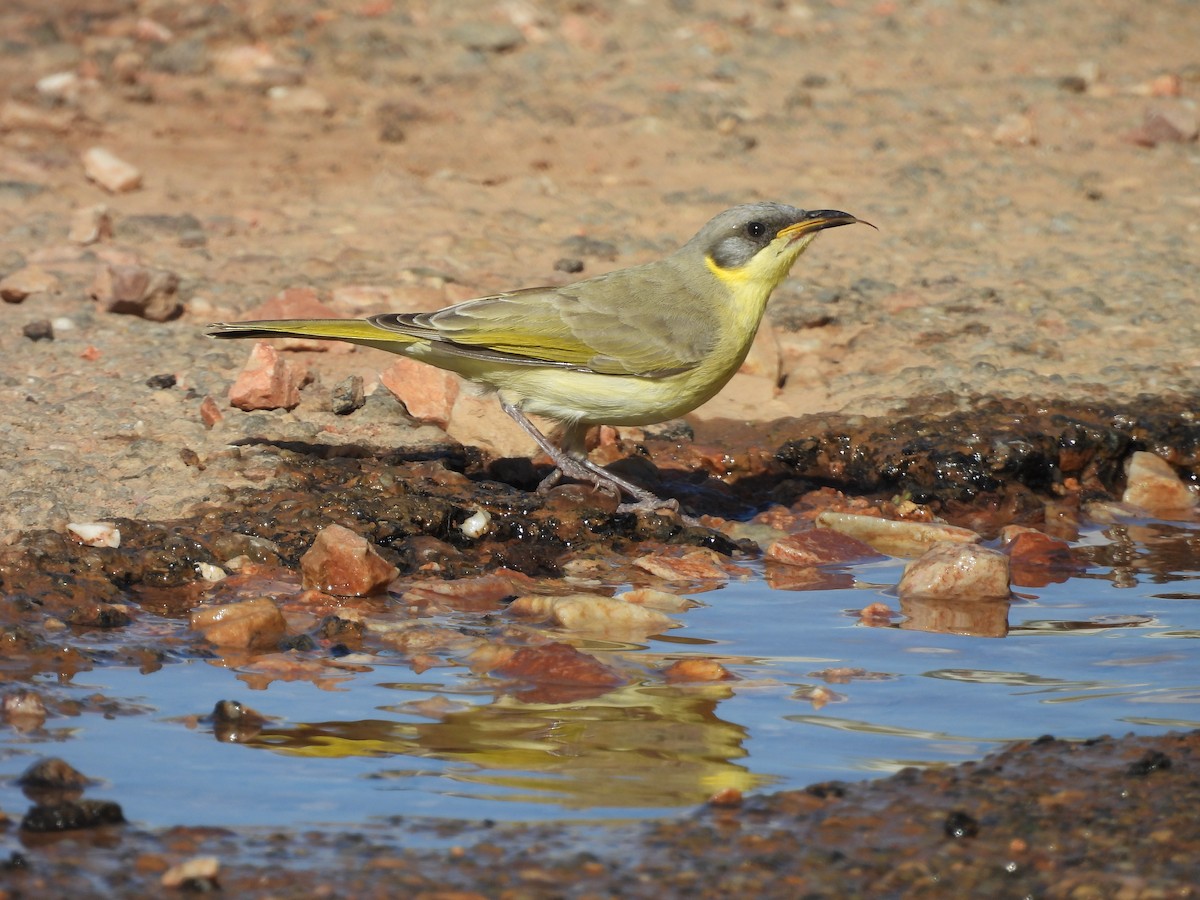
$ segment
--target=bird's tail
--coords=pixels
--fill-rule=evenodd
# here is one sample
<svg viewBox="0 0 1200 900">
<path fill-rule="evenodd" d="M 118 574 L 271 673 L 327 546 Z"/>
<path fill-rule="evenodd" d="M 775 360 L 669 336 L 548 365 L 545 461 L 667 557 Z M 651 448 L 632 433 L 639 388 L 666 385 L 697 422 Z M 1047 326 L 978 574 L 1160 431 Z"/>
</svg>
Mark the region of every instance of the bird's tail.
<svg viewBox="0 0 1200 900">
<path fill-rule="evenodd" d="M 422 342 L 420 338 L 381 328 L 366 319 L 292 319 L 288 320 L 268 320 L 211 324 L 205 330 L 206 335 L 216 338 L 253 338 L 262 339 L 286 337 L 344 341 L 400 353 L 409 345 Z"/>
</svg>

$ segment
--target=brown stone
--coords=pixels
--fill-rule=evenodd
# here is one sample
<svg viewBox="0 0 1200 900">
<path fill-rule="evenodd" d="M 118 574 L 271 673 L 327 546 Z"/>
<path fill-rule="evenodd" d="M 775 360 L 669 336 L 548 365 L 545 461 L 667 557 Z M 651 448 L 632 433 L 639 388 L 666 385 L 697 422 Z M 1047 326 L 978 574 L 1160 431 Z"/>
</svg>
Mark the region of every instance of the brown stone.
<svg viewBox="0 0 1200 900">
<path fill-rule="evenodd" d="M 106 264 L 97 270 L 89 292 L 105 312 L 137 315 L 153 321 L 168 321 L 182 313 L 184 305 L 177 295 L 179 277 L 173 272 L 136 265 Z"/>
<path fill-rule="evenodd" d="M 908 564 L 899 583 L 898 592 L 902 600 L 910 596 L 969 600 L 973 599 L 1006 598 L 1009 594 L 1009 561 L 1007 556 L 999 551 L 970 544 L 942 542 L 933 546 L 917 559 Z"/>
<path fill-rule="evenodd" d="M 275 647 L 286 632 L 286 623 L 281 613 L 272 601 L 266 598 L 257 598 L 236 603 L 198 609 L 192 612 L 190 619 L 191 628 L 201 632 L 208 641 L 222 647 L 253 649 L 265 649 Z"/>
<path fill-rule="evenodd" d="M 372 544 L 360 535 L 341 525 L 334 524 L 322 529 L 311 547 L 300 560 L 305 587 L 318 589 L 339 596 L 363 596 L 379 593 L 397 576 L 398 570 L 380 556 Z"/>
<path fill-rule="evenodd" d="M 518 650 L 492 671 L 494 675 L 532 683 L 530 687 L 521 692 L 522 699 L 528 702 L 565 702 L 601 695 L 626 681 L 618 672 L 590 655 L 563 643 L 550 643 Z"/>
<path fill-rule="evenodd" d="M 1126 464 L 1127 485 L 1122 496 L 1122 502 L 1153 512 L 1175 512 L 1193 509 L 1197 504 L 1197 497 L 1182 480 L 1168 462 L 1151 452 L 1139 451 L 1132 454 Z"/>
<path fill-rule="evenodd" d="M 662 672 L 668 683 L 711 682 L 730 680 L 734 677 L 732 673 L 716 660 L 700 658 L 690 658 L 675 661 Z"/>
<path fill-rule="evenodd" d="M 1010 558 L 1010 580 L 1013 585 L 1024 587 L 1041 587 L 1053 583 L 1061 583 L 1083 571 L 1084 565 L 1073 557 L 1070 544 L 1066 542 L 1037 531 L 1026 531 L 1018 534 L 1004 548 Z"/>
<path fill-rule="evenodd" d="M 28 266 L 9 274 L 0 280 L 0 298 L 9 303 L 20 303 L 33 294 L 57 291 L 60 286 L 58 278 L 37 266 Z"/>
</svg>

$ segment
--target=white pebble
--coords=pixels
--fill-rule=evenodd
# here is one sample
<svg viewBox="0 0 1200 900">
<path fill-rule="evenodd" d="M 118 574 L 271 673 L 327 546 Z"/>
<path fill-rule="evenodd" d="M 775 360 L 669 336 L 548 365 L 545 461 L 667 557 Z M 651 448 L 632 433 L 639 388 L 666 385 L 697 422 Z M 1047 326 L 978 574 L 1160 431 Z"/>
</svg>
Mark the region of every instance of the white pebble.
<svg viewBox="0 0 1200 900">
<path fill-rule="evenodd" d="M 120 546 L 120 531 L 113 523 L 96 522 L 90 523 L 70 523 L 66 526 L 68 532 L 77 542 L 88 546 L 116 548 Z"/>
<path fill-rule="evenodd" d="M 219 566 L 203 562 L 196 562 L 195 567 L 198 575 L 204 580 L 210 582 L 216 582 L 222 580 L 227 576 L 227 572 Z"/>
<path fill-rule="evenodd" d="M 477 510 L 474 514 L 464 521 L 460 527 L 461 532 L 468 538 L 473 539 L 480 537 L 488 532 L 490 528 L 491 518 L 490 514 L 483 510 Z"/>
<path fill-rule="evenodd" d="M 67 71 L 47 75 L 37 80 L 36 89 L 39 94 L 50 99 L 70 101 L 77 97 L 80 87 L 80 79 L 76 73 Z"/>
<path fill-rule="evenodd" d="M 119 158 L 109 151 L 100 147 L 93 147 L 83 153 L 82 159 L 86 176 L 110 192 L 117 193 L 131 191 L 141 186 L 143 174 L 133 165 Z"/>
</svg>

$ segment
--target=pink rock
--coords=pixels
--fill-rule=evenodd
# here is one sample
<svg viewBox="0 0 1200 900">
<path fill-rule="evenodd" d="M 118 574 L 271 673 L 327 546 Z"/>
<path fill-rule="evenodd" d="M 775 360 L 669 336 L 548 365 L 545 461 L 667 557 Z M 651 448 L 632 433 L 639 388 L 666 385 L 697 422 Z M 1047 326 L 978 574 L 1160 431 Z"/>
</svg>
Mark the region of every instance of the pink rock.
<svg viewBox="0 0 1200 900">
<path fill-rule="evenodd" d="M 21 303 L 31 294 L 57 291 L 60 285 L 59 280 L 52 274 L 36 266 L 28 266 L 9 274 L 0 281 L 0 298 L 9 303 Z"/>
<path fill-rule="evenodd" d="M 648 554 L 633 560 L 633 565 L 651 574 L 670 582 L 683 582 L 717 580 L 727 580 L 731 572 L 722 564 L 721 557 L 711 550 L 700 549 L 690 551 L 678 556 L 667 553 L 656 553 Z M 738 572 L 738 567 L 732 567 L 734 572 Z"/>
<path fill-rule="evenodd" d="M 112 193 L 119 193 L 131 191 L 140 187 L 142 182 L 142 173 L 133 165 L 119 158 L 105 148 L 93 147 L 83 153 L 82 160 L 86 177 Z"/>
<path fill-rule="evenodd" d="M 444 429 L 449 423 L 454 406 L 460 391 L 460 381 L 454 374 L 402 356 L 380 374 L 380 382 L 403 403 L 409 415 L 421 422 L 433 423 Z"/>
<path fill-rule="evenodd" d="M 252 649 L 266 649 L 276 646 L 286 632 L 286 622 L 282 614 L 270 599 L 260 597 L 246 601 L 201 609 L 192 612 L 190 619 L 190 628 L 202 632 L 206 639 L 219 646 Z"/>
<path fill-rule="evenodd" d="M 951 542 L 941 542 L 933 546 L 922 555 L 908 564 L 899 583 L 898 592 L 902 601 L 909 597 L 940 598 L 959 600 L 976 600 L 1005 598 L 1009 596 L 1009 558 L 999 551 L 974 545 Z"/>
<path fill-rule="evenodd" d="M 304 367 L 295 365 L 281 358 L 278 351 L 266 343 L 259 342 L 254 345 L 247 363 L 228 392 L 230 405 L 246 411 L 269 409 L 292 409 L 300 403 L 300 388 L 307 378 Z"/>
<path fill-rule="evenodd" d="M 1126 465 L 1127 485 L 1122 497 L 1123 502 L 1151 511 L 1186 511 L 1196 507 L 1198 498 L 1181 479 L 1169 463 L 1153 453 L 1139 451 L 1132 454 Z"/>
<path fill-rule="evenodd" d="M 817 528 L 791 535 L 776 541 L 769 546 L 765 555 L 765 560 L 793 566 L 816 566 L 826 564 L 845 563 L 880 556 L 870 545 L 829 528 Z"/>
<path fill-rule="evenodd" d="M 363 537 L 342 526 L 334 524 L 326 527 L 318 535 L 311 548 L 305 553 L 300 562 L 306 588 L 315 588 L 339 596 L 363 596 L 379 593 L 398 575 L 398 570 L 380 556 L 372 544 Z"/>
<path fill-rule="evenodd" d="M 182 313 L 184 305 L 177 295 L 179 279 L 174 272 L 137 265 L 105 264 L 98 269 L 89 290 L 90 294 L 105 312 L 136 315 L 154 321 L 167 321 Z"/>
</svg>

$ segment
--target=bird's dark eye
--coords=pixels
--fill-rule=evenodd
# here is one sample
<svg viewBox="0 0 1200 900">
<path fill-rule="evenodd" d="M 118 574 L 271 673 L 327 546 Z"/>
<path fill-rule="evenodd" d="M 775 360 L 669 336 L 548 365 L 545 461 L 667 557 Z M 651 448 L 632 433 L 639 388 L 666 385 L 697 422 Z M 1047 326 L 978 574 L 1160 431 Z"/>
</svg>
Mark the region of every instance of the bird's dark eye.
<svg viewBox="0 0 1200 900">
<path fill-rule="evenodd" d="M 752 238 L 757 239 L 762 237 L 767 233 L 767 228 L 764 223 L 757 221 L 752 221 L 746 225 L 746 233 Z"/>
</svg>

